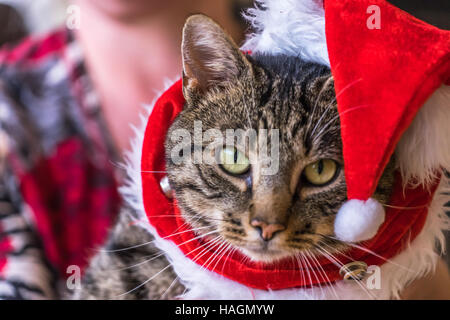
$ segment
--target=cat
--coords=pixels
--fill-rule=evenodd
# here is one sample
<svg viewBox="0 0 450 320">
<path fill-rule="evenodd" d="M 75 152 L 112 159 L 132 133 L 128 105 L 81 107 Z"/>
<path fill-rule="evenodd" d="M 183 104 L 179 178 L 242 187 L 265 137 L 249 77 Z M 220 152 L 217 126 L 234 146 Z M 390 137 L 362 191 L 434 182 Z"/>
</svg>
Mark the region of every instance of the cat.
<svg viewBox="0 0 450 320">
<path fill-rule="evenodd" d="M 196 14 L 187 20 L 183 32 L 183 94 L 186 100 L 184 109 L 171 125 L 165 143 L 168 178 L 182 215 L 198 236 L 217 236 L 251 260 L 269 263 L 296 256 L 305 250 L 319 257 L 323 245 L 331 253 L 345 250 L 347 245 L 333 237 L 333 225 L 336 214 L 343 202 L 347 201 L 339 118 L 332 74 L 327 66 L 303 60 L 299 57 L 242 52 L 221 27 L 208 17 Z M 164 253 L 154 245 L 152 235 L 141 225 L 133 222 L 141 218 L 132 207 L 124 207 L 106 243 L 91 260 L 82 280 L 81 288 L 74 293 L 73 299 L 170 299 L 178 297 L 187 289 L 177 277 Z M 218 155 L 232 160 L 224 163 L 194 163 L 193 158 L 175 164 L 172 151 L 177 145 L 177 140 L 171 138 L 177 130 L 184 129 L 193 134 L 196 120 L 201 122 L 202 130 L 217 129 L 224 133 L 226 129 L 253 129 L 259 133 L 261 129 L 278 130 L 278 169 L 276 174 L 262 175 L 260 158 L 250 162 L 250 149 L 237 147 L 217 150 Z M 394 157 L 383 173 L 373 197 L 383 203 L 387 202 L 392 191 L 394 178 Z"/>
</svg>

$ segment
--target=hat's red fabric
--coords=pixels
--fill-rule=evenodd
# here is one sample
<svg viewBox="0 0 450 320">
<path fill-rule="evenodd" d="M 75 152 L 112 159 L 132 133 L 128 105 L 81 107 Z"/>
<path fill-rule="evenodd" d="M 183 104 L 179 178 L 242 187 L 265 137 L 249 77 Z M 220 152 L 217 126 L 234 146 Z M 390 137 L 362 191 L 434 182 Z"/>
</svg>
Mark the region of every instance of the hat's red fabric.
<svg viewBox="0 0 450 320">
<path fill-rule="evenodd" d="M 330 0 L 325 2 L 325 17 L 327 46 L 337 97 L 338 108 L 340 115 L 343 151 L 348 199 L 366 200 L 373 194 L 379 179 L 402 134 L 411 123 L 417 112 L 431 94 L 442 84 L 450 85 L 450 32 L 438 29 L 421 21 L 383 0 L 364 0 L 334 1 Z M 372 13 L 367 13 L 369 7 L 374 5 L 379 7 L 380 29 L 369 29 L 367 22 Z"/>
<path fill-rule="evenodd" d="M 210 270 L 250 287 L 260 289 L 279 289 L 297 287 L 308 287 L 313 285 L 330 283 L 341 279 L 338 266 L 323 257 L 319 259 L 320 267 L 316 261 L 308 259 L 308 263 L 300 269 L 299 265 L 291 260 L 284 261 L 274 264 L 255 263 L 243 258 L 239 253 L 235 252 L 230 256 L 217 254 L 216 247 L 209 247 L 192 232 L 184 222 L 175 201 L 166 198 L 160 187 L 160 180 L 164 177 L 165 165 L 165 157 L 164 142 L 168 129 L 178 113 L 182 110 L 185 102 L 182 93 L 182 85 L 180 80 L 167 90 L 156 103 L 149 119 L 145 133 L 141 163 L 144 207 L 150 223 L 156 230 L 159 236 L 175 243 L 188 258 Z M 416 237 L 423 227 L 427 215 L 428 207 L 438 183 L 438 180 L 428 191 L 422 188 L 404 188 L 400 177 L 398 174 L 390 204 L 386 211 L 386 219 L 375 237 L 362 245 L 375 254 L 359 249 L 352 249 L 344 255 L 337 255 L 336 259 L 343 264 L 356 260 L 364 261 L 369 265 L 380 265 L 394 256 L 409 244 Z M 322 270 L 326 271 L 326 277 Z"/>
</svg>

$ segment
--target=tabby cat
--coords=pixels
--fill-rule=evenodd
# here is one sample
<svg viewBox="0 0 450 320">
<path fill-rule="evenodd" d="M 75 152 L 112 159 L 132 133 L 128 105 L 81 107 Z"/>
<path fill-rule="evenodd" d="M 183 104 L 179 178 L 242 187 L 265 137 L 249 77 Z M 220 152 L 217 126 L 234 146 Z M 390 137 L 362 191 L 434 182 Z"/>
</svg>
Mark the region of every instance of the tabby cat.
<svg viewBox="0 0 450 320">
<path fill-rule="evenodd" d="M 183 93 L 186 99 L 185 107 L 170 127 L 166 141 L 166 162 L 169 180 L 183 217 L 199 235 L 218 236 L 251 259 L 268 263 L 287 257 L 293 257 L 306 250 L 318 255 L 323 246 L 330 252 L 345 249 L 345 244 L 333 239 L 333 225 L 336 213 L 346 198 L 346 192 L 339 121 L 332 75 L 328 67 L 290 56 L 243 53 L 217 24 L 205 16 L 197 15 L 188 18 L 183 31 Z M 152 236 L 141 226 L 132 222 L 139 216 L 131 209 L 124 209 L 106 244 L 92 260 L 84 276 L 81 287 L 74 295 L 79 299 L 151 299 L 174 298 L 185 290 L 172 270 L 161 271 L 170 264 L 165 257 L 152 243 Z M 257 134 L 263 129 L 278 129 L 278 169 L 276 174 L 262 174 L 263 161 L 257 157 L 255 161 L 250 161 L 252 148 L 222 147 L 216 152 L 223 163 L 194 162 L 194 158 L 180 163 L 173 161 L 173 151 L 178 142 L 170 137 L 179 129 L 187 130 L 194 136 L 194 124 L 201 121 L 203 131 L 217 129 L 224 133 L 228 129 L 256 130 Z M 387 202 L 393 183 L 393 166 L 388 164 L 374 196 L 381 202 Z M 274 140 L 267 139 L 269 151 Z"/>
</svg>

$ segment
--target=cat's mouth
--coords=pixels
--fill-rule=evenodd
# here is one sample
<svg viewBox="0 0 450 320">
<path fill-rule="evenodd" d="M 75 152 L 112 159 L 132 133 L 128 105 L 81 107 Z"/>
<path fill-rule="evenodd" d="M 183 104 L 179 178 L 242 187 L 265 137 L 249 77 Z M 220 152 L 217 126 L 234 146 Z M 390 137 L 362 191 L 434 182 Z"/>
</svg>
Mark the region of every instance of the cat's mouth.
<svg viewBox="0 0 450 320">
<path fill-rule="evenodd" d="M 252 243 L 241 246 L 239 246 L 240 251 L 246 256 L 252 260 L 256 262 L 272 263 L 289 257 L 292 255 L 292 251 L 288 250 L 281 244 L 276 241 L 255 241 L 255 243 Z"/>
</svg>

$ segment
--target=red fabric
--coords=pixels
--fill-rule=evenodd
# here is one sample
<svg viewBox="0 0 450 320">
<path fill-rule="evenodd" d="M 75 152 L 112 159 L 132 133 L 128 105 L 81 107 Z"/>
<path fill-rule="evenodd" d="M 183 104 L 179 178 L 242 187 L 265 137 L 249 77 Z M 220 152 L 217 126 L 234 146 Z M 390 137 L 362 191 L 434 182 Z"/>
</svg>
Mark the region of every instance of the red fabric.
<svg viewBox="0 0 450 320">
<path fill-rule="evenodd" d="M 1 253 L 10 252 L 13 248 L 11 244 L 11 240 L 9 238 L 5 237 L 0 237 L 0 276 L 2 271 L 6 266 L 8 261 L 6 255 L 5 255 Z M 1 225 L 0 223 L 0 225 L 0 233 L 1 235 L 3 231 Z"/>
<path fill-rule="evenodd" d="M 332 73 L 334 77 L 340 116 L 346 179 L 349 198 L 366 200 L 373 194 L 379 179 L 399 139 L 425 101 L 441 84 L 450 84 L 450 32 L 438 29 L 423 22 L 382 0 L 352 0 L 348 1 L 325 1 L 325 13 L 327 44 Z M 377 5 L 380 9 L 381 29 L 369 29 L 366 24 L 371 14 L 365 13 L 370 5 Z"/>
<path fill-rule="evenodd" d="M 200 265 L 204 265 L 208 269 L 250 287 L 260 289 L 279 289 L 329 283 L 341 279 L 339 275 L 339 268 L 324 258 L 319 261 L 322 268 L 326 271 L 328 279 L 322 275 L 320 269 L 313 260 L 308 262 L 318 276 L 309 278 L 307 268 L 300 270 L 298 265 L 290 260 L 271 265 L 251 262 L 237 253 L 218 259 L 213 247 L 204 254 L 197 256 L 205 247 L 200 240 L 194 240 L 195 236 L 192 232 L 183 232 L 188 230 L 175 203 L 167 199 L 160 188 L 159 183 L 165 172 L 164 143 L 167 130 L 178 113 L 182 110 L 184 103 L 181 80 L 168 89 L 155 105 L 147 125 L 143 146 L 142 161 L 142 176 L 144 205 L 150 224 L 154 226 L 160 237 L 166 238 L 176 244 L 185 255 Z M 431 200 L 438 183 L 437 180 L 429 192 L 421 188 L 409 188 L 403 189 L 401 179 L 398 174 L 390 205 L 407 209 L 396 209 L 389 206 L 386 211 L 386 220 L 375 237 L 362 245 L 386 259 L 393 257 L 418 235 L 424 224 L 427 214 L 427 207 Z M 354 249 L 337 258 L 344 264 L 356 260 L 363 260 L 369 265 L 382 265 L 386 260 L 358 249 Z"/>
<path fill-rule="evenodd" d="M 106 237 L 108 229 L 114 216 L 118 211 L 121 202 L 115 181 L 111 180 L 111 176 L 95 167 L 86 158 L 81 141 L 73 137 L 61 143 L 53 155 L 40 161 L 34 168 L 20 176 L 21 186 L 21 192 L 25 201 L 32 209 L 38 231 L 45 250 L 46 256 L 52 264 L 57 267 L 61 276 L 67 276 L 67 266 L 76 265 L 83 269 L 88 261 L 88 257 L 95 253 L 92 249 L 101 245 Z"/>
<path fill-rule="evenodd" d="M 95 93 L 90 83 L 82 56 L 70 54 L 78 46 L 71 31 L 63 29 L 41 37 L 30 37 L 17 46 L 12 47 L 4 46 L 0 52 L 0 74 L 6 85 L 19 83 L 18 97 L 6 95 L 12 100 L 5 101 L 12 114 L 16 103 L 24 117 L 20 127 L 10 126 L 6 132 L 15 142 L 10 149 L 8 157 L 13 173 L 20 187 L 20 194 L 14 196 L 20 197 L 26 205 L 30 207 L 34 225 L 50 266 L 58 271 L 59 276 L 68 277 L 67 269 L 68 265 L 76 265 L 83 269 L 87 265 L 89 257 L 97 253 L 94 249 L 102 244 L 106 238 L 108 230 L 119 211 L 121 204 L 113 163 L 117 160 L 112 153 L 112 148 L 102 131 L 103 127 L 100 113 L 92 111 L 98 110 L 97 102 L 86 98 Z M 16 261 L 27 256 L 28 251 L 20 252 L 20 248 L 28 244 L 12 240 L 10 234 L 0 235 L 0 275 L 8 263 L 8 259 L 14 256 Z M 62 74 L 64 78 L 57 87 L 37 86 L 35 82 L 62 61 L 65 67 Z M 29 141 L 22 138 L 29 128 L 41 128 L 33 121 L 36 114 L 53 119 L 49 131 L 31 130 L 36 135 L 32 140 L 39 143 L 30 149 Z M 28 88 L 33 88 L 33 99 L 29 99 L 26 106 L 21 105 L 20 95 L 26 95 Z M 53 107 L 36 110 L 39 106 L 43 106 L 46 98 Z M 58 121 L 64 121 L 63 126 L 71 128 L 66 131 L 53 129 L 61 125 Z M 13 214 L 23 219 L 24 212 L 15 212 Z"/>
<path fill-rule="evenodd" d="M 7 44 L 6 46 L 6 50 L 0 50 L 0 62 L 7 64 L 12 64 L 25 61 L 29 64 L 33 64 L 37 63 L 41 60 L 44 60 L 48 58 L 50 54 L 59 54 L 63 48 L 67 45 L 67 34 L 65 30 L 61 30 L 43 38 L 42 41 L 31 36 L 22 41 L 19 45 L 11 50 L 7 50 Z"/>
</svg>

